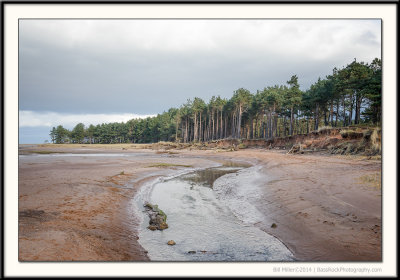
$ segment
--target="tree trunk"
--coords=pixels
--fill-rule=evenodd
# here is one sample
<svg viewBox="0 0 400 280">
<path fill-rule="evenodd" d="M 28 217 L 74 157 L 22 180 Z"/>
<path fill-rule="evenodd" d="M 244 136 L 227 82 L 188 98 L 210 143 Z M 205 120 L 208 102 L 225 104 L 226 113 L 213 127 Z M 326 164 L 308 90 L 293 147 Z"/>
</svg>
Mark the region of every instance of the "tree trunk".
<svg viewBox="0 0 400 280">
<path fill-rule="evenodd" d="M 269 120 L 270 124 L 269 131 L 269 138 L 270 140 L 273 136 L 273 119 L 272 112 L 269 112 Z"/>
<path fill-rule="evenodd" d="M 290 120 L 290 129 L 289 134 L 292 135 L 293 135 L 293 116 L 294 118 L 293 106 L 291 107 Z"/>
<path fill-rule="evenodd" d="M 315 115 L 315 123 L 314 130 L 318 130 L 319 120 L 319 105 L 317 102 L 316 106 Z"/>
<path fill-rule="evenodd" d="M 238 122 L 238 126 L 237 137 L 238 138 L 240 139 L 241 125 L 242 109 L 242 108 L 243 107 L 239 106 Z"/>
<path fill-rule="evenodd" d="M 346 113 L 345 98 L 343 94 L 342 98 L 343 114 L 343 126 L 346 126 Z"/>
<path fill-rule="evenodd" d="M 215 138 L 218 139 L 219 137 L 219 122 L 218 109 L 216 112 L 216 131 L 215 135 L 216 134 Z"/>
<path fill-rule="evenodd" d="M 253 131 L 254 133 L 254 122 L 252 118 L 249 123 L 249 138 L 252 139 L 254 138 Z"/>
<path fill-rule="evenodd" d="M 219 138 L 222 139 L 223 137 L 223 112 L 221 109 L 220 114 L 221 112 L 220 117 L 220 133 Z"/>
<path fill-rule="evenodd" d="M 225 115 L 225 121 L 224 134 L 224 138 L 226 138 L 226 131 L 228 128 L 228 117 L 229 116 Z"/>
<path fill-rule="evenodd" d="M 283 123 L 284 133 L 284 137 L 288 136 L 287 135 L 286 126 L 287 125 L 286 122 L 286 114 L 284 117 Z"/>
<path fill-rule="evenodd" d="M 178 138 L 178 130 L 179 122 L 178 124 L 178 119 L 177 117 L 176 123 L 176 127 L 175 142 L 179 141 L 177 140 Z"/>
<path fill-rule="evenodd" d="M 194 113 L 194 141 L 195 141 L 199 140 L 197 139 L 198 133 L 197 117 L 197 113 Z"/>
<path fill-rule="evenodd" d="M 232 117 L 231 122 L 232 120 L 231 127 L 231 137 L 234 138 L 235 138 L 235 114 L 237 113 L 233 112 L 232 115 Z"/>
<path fill-rule="evenodd" d="M 358 124 L 359 119 L 359 115 L 358 115 L 360 111 L 359 110 L 359 94 L 358 91 L 355 95 L 355 122 L 353 123 Z"/>
<path fill-rule="evenodd" d="M 353 113 L 354 102 L 353 99 L 353 92 L 350 97 L 350 102 L 349 117 L 349 125 L 352 125 Z"/>
<path fill-rule="evenodd" d="M 338 98 L 337 102 L 336 115 L 335 122 L 335 126 L 336 128 L 338 124 L 339 112 L 340 103 Z"/>
<path fill-rule="evenodd" d="M 200 125 L 199 132 L 200 134 L 199 137 L 201 143 L 203 140 L 202 133 L 203 135 L 202 130 L 202 114 L 200 111 L 200 119 L 199 123 Z"/>
<path fill-rule="evenodd" d="M 192 124 L 194 125 L 190 126 L 191 131 L 190 136 L 191 137 L 190 142 L 193 142 L 195 140 L 194 137 L 194 132 L 195 134 L 194 126 L 196 125 Z"/>
<path fill-rule="evenodd" d="M 212 132 L 211 139 L 214 140 L 215 138 L 214 139 L 215 135 L 215 123 L 214 114 L 215 114 L 213 110 L 212 113 Z"/>
<path fill-rule="evenodd" d="M 181 135 L 182 133 L 181 137 L 182 137 L 181 141 L 184 142 L 185 140 L 184 136 L 185 137 L 184 123 L 185 122 L 181 121 Z"/>
<path fill-rule="evenodd" d="M 211 139 L 211 113 L 210 111 L 209 120 L 208 132 L 208 136 L 207 139 L 208 137 L 207 141 L 210 141 Z"/>
<path fill-rule="evenodd" d="M 185 133 L 185 143 L 189 142 L 188 141 L 188 134 L 189 130 L 188 123 L 188 118 L 186 118 L 185 124 L 186 122 Z"/>
<path fill-rule="evenodd" d="M 358 124 L 360 123 L 361 115 L 361 111 L 362 97 L 360 93 L 358 93 L 356 99 L 356 112 L 355 123 Z"/>
<path fill-rule="evenodd" d="M 190 121 L 188 116 L 187 121 L 187 143 L 191 142 L 190 141 Z"/>
</svg>

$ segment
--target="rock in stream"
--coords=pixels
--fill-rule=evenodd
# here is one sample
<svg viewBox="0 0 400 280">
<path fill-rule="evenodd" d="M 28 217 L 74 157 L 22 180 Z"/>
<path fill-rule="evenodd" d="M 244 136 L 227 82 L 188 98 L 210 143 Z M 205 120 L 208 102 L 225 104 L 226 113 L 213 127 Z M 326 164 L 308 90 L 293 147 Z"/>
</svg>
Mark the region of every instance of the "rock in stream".
<svg viewBox="0 0 400 280">
<path fill-rule="evenodd" d="M 162 210 L 158 208 L 158 205 L 153 205 L 147 202 L 144 206 L 148 214 L 150 219 L 148 229 L 153 230 L 163 230 L 168 228 L 168 224 L 166 222 L 167 216 Z"/>
</svg>

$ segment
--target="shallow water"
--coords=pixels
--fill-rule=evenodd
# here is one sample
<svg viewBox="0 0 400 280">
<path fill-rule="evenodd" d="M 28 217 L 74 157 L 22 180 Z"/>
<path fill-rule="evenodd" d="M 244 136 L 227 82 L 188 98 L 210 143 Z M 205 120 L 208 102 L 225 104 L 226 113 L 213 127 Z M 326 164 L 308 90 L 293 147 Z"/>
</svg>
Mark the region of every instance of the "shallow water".
<svg viewBox="0 0 400 280">
<path fill-rule="evenodd" d="M 43 157 L 116 157 L 114 156 L 120 157 L 127 156 L 127 154 L 123 154 L 119 153 L 120 154 L 114 153 L 91 153 L 93 154 L 87 153 L 80 153 L 82 154 L 76 153 L 51 153 L 49 154 L 37 154 L 21 155 L 18 156 L 22 157 L 30 157 L 34 156 Z"/>
<path fill-rule="evenodd" d="M 249 207 L 249 202 L 234 188 L 244 183 L 248 176 L 256 176 L 257 169 L 248 168 L 242 170 L 238 167 L 221 166 L 188 173 L 168 179 L 161 179 L 146 188 L 136 199 L 137 206 L 144 216 L 139 233 L 139 242 L 146 249 L 151 260 L 156 261 L 285 261 L 294 259 L 292 254 L 280 241 L 257 228 L 252 224 L 252 220 L 257 220 L 260 216 L 256 209 L 239 209 Z M 168 229 L 161 231 L 151 231 L 147 229 L 149 220 L 142 206 L 146 202 L 157 204 L 167 215 Z M 239 208 L 229 207 L 236 198 L 243 201 L 237 201 Z M 167 245 L 168 240 L 174 240 L 177 244 L 173 246 Z M 254 196 L 254 186 L 250 190 L 250 194 Z M 229 190 L 226 194 L 222 190 Z M 247 192 L 244 187 L 242 192 Z"/>
<path fill-rule="evenodd" d="M 149 157 L 151 156 L 155 157 L 154 155 L 143 153 L 58 153 L 54 152 L 54 153 L 45 154 L 35 153 L 27 154 L 23 154 L 19 155 L 20 158 L 24 158 L 24 157 L 28 158 L 33 157 L 141 157 L 145 156 Z"/>
<path fill-rule="evenodd" d="M 187 182 L 192 185 L 195 184 L 201 185 L 207 187 L 212 187 L 214 182 L 220 177 L 226 174 L 233 173 L 239 170 L 241 168 L 239 167 L 233 167 L 223 166 L 225 167 L 211 168 L 203 169 L 198 171 L 183 175 L 179 177 L 179 180 L 183 180 Z"/>
</svg>

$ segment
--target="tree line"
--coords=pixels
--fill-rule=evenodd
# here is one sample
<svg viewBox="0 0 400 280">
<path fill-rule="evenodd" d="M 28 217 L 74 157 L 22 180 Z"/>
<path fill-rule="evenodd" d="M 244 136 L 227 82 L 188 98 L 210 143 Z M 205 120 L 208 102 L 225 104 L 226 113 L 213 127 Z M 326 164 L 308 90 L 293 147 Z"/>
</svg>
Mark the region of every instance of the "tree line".
<svg viewBox="0 0 400 280">
<path fill-rule="evenodd" d="M 370 63 L 359 62 L 355 60 L 341 69 L 334 68 L 331 74 L 322 79 L 320 78 L 305 91 L 300 90 L 297 75 L 293 75 L 284 85 L 276 85 L 266 87 L 253 93 L 246 89 L 240 88 L 233 92 L 233 96 L 229 99 L 213 96 L 207 104 L 203 99 L 197 97 L 189 100 L 179 108 L 172 108 L 156 116 L 143 119 L 132 119 L 124 123 L 105 123 L 86 127 L 81 123 L 77 124 L 71 131 L 60 125 L 51 129 L 50 134 L 52 143 L 152 143 L 162 141 L 194 142 L 209 141 L 226 138 L 267 139 L 284 136 L 308 133 L 312 130 L 317 130 L 321 126 L 344 127 L 352 125 L 365 124 L 381 125 L 382 69 L 380 59 L 376 58 Z"/>
</svg>

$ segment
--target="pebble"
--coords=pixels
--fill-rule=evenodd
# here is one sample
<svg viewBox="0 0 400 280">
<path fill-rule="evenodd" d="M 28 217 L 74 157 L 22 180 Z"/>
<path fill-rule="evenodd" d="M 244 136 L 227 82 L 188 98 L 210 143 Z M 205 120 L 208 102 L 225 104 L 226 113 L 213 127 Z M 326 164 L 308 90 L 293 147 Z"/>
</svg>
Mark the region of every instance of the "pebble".
<svg viewBox="0 0 400 280">
<path fill-rule="evenodd" d="M 170 240 L 166 243 L 169 245 L 174 245 L 177 243 L 175 241 L 171 240 Z"/>
</svg>

